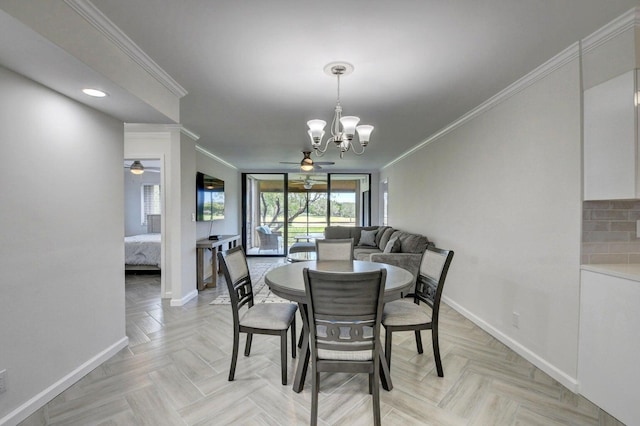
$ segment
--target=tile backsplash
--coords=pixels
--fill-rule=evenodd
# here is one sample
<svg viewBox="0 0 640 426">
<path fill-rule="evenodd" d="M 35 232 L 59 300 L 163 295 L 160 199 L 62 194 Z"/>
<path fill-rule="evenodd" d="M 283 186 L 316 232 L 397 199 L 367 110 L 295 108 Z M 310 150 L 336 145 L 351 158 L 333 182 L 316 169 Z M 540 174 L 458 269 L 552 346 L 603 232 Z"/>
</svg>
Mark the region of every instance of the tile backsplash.
<svg viewBox="0 0 640 426">
<path fill-rule="evenodd" d="M 614 264 L 640 263 L 640 239 L 636 238 L 636 221 L 640 219 L 640 200 L 616 201 L 583 201 L 582 254 L 582 264 L 601 264 L 605 263 Z"/>
</svg>

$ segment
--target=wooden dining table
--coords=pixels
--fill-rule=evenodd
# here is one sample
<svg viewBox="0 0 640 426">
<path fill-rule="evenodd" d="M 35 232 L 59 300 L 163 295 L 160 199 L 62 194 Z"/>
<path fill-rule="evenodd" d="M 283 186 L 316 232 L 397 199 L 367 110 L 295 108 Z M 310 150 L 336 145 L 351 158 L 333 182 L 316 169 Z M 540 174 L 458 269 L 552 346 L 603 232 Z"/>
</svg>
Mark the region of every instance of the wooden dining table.
<svg viewBox="0 0 640 426">
<path fill-rule="evenodd" d="M 365 261 L 354 260 L 352 261 L 312 261 L 291 263 L 274 269 L 268 272 L 265 277 L 265 281 L 273 293 L 282 298 L 293 301 L 298 303 L 303 321 L 303 339 L 302 344 L 303 352 L 298 360 L 293 386 L 293 391 L 302 392 L 310 357 L 307 299 L 303 274 L 304 268 L 321 271 L 348 273 L 370 272 L 384 268 L 387 272 L 384 295 L 384 303 L 403 297 L 412 287 L 414 283 L 414 277 L 410 272 L 402 268 L 387 264 Z M 382 385 L 385 390 L 389 390 L 393 388 L 388 366 L 382 350 L 380 354 L 381 378 Z"/>
</svg>

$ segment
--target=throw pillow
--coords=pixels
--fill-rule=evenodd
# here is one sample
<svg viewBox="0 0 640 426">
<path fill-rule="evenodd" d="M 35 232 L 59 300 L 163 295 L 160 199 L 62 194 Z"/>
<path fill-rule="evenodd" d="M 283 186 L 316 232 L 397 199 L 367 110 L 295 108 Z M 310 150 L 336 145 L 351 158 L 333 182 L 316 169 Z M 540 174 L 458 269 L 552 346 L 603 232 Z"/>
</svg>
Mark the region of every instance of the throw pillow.
<svg viewBox="0 0 640 426">
<path fill-rule="evenodd" d="M 387 253 L 396 253 L 400 252 L 401 245 L 401 241 L 396 237 L 391 239 L 390 239 L 386 245 L 384 251 L 382 252 Z"/>
<path fill-rule="evenodd" d="M 371 246 L 375 247 L 376 246 L 375 239 L 377 231 L 378 230 L 363 230 L 362 229 L 360 238 L 359 245 L 364 246 Z"/>
</svg>

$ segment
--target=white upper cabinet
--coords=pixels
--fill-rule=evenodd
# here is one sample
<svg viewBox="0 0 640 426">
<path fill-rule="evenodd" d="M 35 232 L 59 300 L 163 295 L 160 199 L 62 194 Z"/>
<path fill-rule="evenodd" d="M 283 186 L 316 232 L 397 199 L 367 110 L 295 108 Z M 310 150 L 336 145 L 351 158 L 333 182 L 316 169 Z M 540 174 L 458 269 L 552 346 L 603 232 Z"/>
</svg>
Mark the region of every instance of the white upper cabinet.
<svg viewBox="0 0 640 426">
<path fill-rule="evenodd" d="M 637 83 L 636 70 L 632 70 L 584 91 L 584 200 L 640 199 L 638 150 L 637 109 L 636 101 Z"/>
</svg>

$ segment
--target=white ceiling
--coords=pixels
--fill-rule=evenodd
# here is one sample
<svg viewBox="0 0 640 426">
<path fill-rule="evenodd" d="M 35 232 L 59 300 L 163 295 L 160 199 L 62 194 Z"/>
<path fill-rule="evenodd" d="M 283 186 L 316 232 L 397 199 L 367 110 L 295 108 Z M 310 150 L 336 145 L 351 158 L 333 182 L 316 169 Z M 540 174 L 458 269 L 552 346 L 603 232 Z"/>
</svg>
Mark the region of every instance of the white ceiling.
<svg viewBox="0 0 640 426">
<path fill-rule="evenodd" d="M 397 0 L 391 1 L 363 0 L 324 1 L 286 0 L 93 0 L 94 4 L 188 92 L 180 104 L 181 123 L 200 136 L 198 144 L 241 169 L 264 170 L 282 169 L 281 161 L 300 161 L 302 150 L 310 150 L 305 121 L 315 117 L 331 122 L 336 93 L 336 81 L 322 71 L 327 62 L 346 61 L 356 66 L 354 73 L 342 79 L 341 98 L 345 115 L 356 115 L 375 127 L 367 153 L 359 158 L 350 153 L 340 160 L 334 147 L 321 161 L 336 161 L 322 170 L 372 170 L 382 167 L 580 39 L 588 35 L 635 6 L 640 6 L 640 0 Z M 4 35 L 0 44 L 0 63 L 37 79 L 37 70 L 29 69 L 28 62 L 7 56 L 9 42 L 17 43 Z M 138 115 L 155 123 L 158 117 L 142 110 Z M 123 98 L 127 108 L 132 108 L 131 99 Z M 111 95 L 109 102 L 117 104 L 119 98 Z"/>
</svg>

